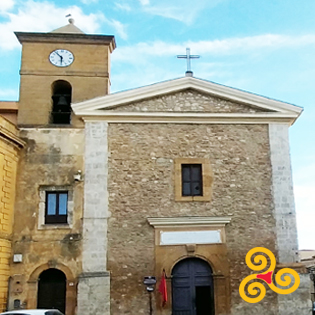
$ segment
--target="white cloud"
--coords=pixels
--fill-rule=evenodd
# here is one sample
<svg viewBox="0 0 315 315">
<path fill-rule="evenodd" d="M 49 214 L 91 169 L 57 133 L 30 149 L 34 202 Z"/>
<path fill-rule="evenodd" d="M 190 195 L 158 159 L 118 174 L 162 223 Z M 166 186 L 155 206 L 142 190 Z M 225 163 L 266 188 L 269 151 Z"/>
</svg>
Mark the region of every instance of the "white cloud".
<svg viewBox="0 0 315 315">
<path fill-rule="evenodd" d="M 17 90 L 13 89 L 0 89 L 0 98 L 5 100 L 15 98 L 17 99 Z"/>
<path fill-rule="evenodd" d="M 128 36 L 127 35 L 125 28 L 126 28 L 124 24 L 117 20 L 104 18 L 105 23 L 106 23 L 112 27 L 114 28 L 115 32 L 116 33 L 123 39 L 127 39 Z"/>
<path fill-rule="evenodd" d="M 210 8 L 214 7 L 223 0 L 214 0 L 210 1 L 200 0 L 195 0 L 193 3 L 189 0 L 171 0 L 173 1 L 165 0 L 156 0 L 149 2 L 149 0 L 139 0 L 144 7 L 144 11 L 150 14 L 155 15 L 161 16 L 167 18 L 174 19 L 189 25 L 195 20 L 199 13 L 206 8 Z"/>
<path fill-rule="evenodd" d="M 86 5 L 96 3 L 100 0 L 79 0 L 84 4 L 88 4 Z"/>
<path fill-rule="evenodd" d="M 140 0 L 138 1 L 142 4 L 140 5 L 149 5 L 150 1 L 151 0 Z"/>
<path fill-rule="evenodd" d="M 185 47 L 191 47 L 191 53 L 201 55 L 201 57 L 207 57 L 207 55 L 231 55 L 255 53 L 262 53 L 262 49 L 273 51 L 277 49 L 313 45 L 315 44 L 315 35 L 293 36 L 267 34 L 257 36 L 238 38 L 233 38 L 222 40 L 189 42 L 174 44 L 161 41 L 145 42 L 141 42 L 131 46 L 127 46 L 117 49 L 112 57 L 116 60 L 129 62 L 133 60 L 137 62 L 147 58 L 167 56 L 175 56 L 179 54 L 185 54 Z"/>
<path fill-rule="evenodd" d="M 264 59 L 270 53 L 277 49 L 284 49 L 288 50 L 297 49 L 301 46 L 315 45 L 315 36 L 309 35 L 299 37 L 267 34 L 258 36 L 238 38 L 232 38 L 224 40 L 186 42 L 182 43 L 173 43 L 161 41 L 143 42 L 128 46 L 118 46 L 112 55 L 112 61 L 113 77 L 111 81 L 113 82 L 112 91 L 132 88 L 149 84 L 156 82 L 175 78 L 184 75 L 186 67 L 184 59 L 177 60 L 176 56 L 180 54 L 185 54 L 185 48 L 190 46 L 192 54 L 201 55 L 201 59 L 192 61 L 192 68 L 195 73 L 199 77 L 210 79 L 214 81 L 219 80 L 222 84 L 247 89 L 251 83 L 251 79 L 247 76 L 237 75 L 236 77 L 232 69 L 236 67 L 240 69 L 245 68 L 250 60 L 259 56 L 264 56 Z M 224 58 L 224 63 L 220 62 L 222 56 L 233 58 Z"/>
<path fill-rule="evenodd" d="M 127 4 L 125 3 L 115 3 L 116 10 L 117 9 L 124 11 L 131 11 L 131 7 Z"/>
<path fill-rule="evenodd" d="M 15 4 L 14 0 L 1 0 L 0 3 L 0 14 L 7 11 L 12 9 L 13 8 Z"/>
<path fill-rule="evenodd" d="M 13 13 L 9 11 L 5 12 L 9 21 L 0 24 L 0 48 L 5 49 L 12 49 L 20 46 L 13 33 L 14 31 L 47 32 L 51 31 L 64 25 L 68 22 L 65 17 L 69 12 L 74 17 L 76 26 L 78 26 L 83 31 L 87 33 L 94 33 L 99 29 L 101 21 L 106 17 L 101 13 L 85 15 L 79 7 L 75 6 L 71 6 L 64 8 L 58 8 L 53 3 L 45 2 L 37 2 L 32 0 L 28 0 L 20 3 L 18 11 Z"/>
</svg>

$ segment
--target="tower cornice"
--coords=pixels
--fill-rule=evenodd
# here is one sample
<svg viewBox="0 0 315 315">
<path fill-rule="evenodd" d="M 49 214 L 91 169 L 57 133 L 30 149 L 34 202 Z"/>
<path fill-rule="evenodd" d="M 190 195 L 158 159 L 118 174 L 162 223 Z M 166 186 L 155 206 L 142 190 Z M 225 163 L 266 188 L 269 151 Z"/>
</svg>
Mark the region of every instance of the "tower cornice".
<svg viewBox="0 0 315 315">
<path fill-rule="evenodd" d="M 27 42 L 54 43 L 63 43 L 84 44 L 105 45 L 109 45 L 110 51 L 111 53 L 116 47 L 115 37 L 112 35 L 101 35 L 89 34 L 67 33 L 49 33 L 27 32 L 15 32 L 15 34 L 21 44 Z"/>
</svg>

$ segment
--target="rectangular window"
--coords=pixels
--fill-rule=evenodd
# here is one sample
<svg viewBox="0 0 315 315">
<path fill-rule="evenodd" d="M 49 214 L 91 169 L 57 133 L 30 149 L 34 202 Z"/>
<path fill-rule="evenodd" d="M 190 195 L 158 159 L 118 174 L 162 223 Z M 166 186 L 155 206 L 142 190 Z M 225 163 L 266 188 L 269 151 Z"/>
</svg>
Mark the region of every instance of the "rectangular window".
<svg viewBox="0 0 315 315">
<path fill-rule="evenodd" d="M 68 196 L 68 192 L 66 191 L 46 191 L 46 203 L 45 220 L 45 224 L 50 224 L 67 223 L 67 210 Z"/>
<path fill-rule="evenodd" d="M 211 201 L 212 193 L 213 174 L 210 162 L 208 158 L 174 158 L 174 193 L 175 201 L 185 202 L 192 201 Z"/>
<path fill-rule="evenodd" d="M 182 196 L 203 196 L 203 192 L 202 173 L 202 164 L 182 164 Z"/>
</svg>

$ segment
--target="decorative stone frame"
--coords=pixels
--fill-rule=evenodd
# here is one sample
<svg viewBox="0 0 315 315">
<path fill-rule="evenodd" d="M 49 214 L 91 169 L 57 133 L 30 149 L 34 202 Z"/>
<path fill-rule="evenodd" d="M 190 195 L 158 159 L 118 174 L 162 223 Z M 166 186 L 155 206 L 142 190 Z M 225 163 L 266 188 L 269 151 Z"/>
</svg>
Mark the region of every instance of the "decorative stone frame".
<svg viewBox="0 0 315 315">
<path fill-rule="evenodd" d="M 172 293 L 171 276 L 174 266 L 180 261 L 186 258 L 193 257 L 199 258 L 208 262 L 211 267 L 213 272 L 214 290 L 215 314 L 229 314 L 231 301 L 230 286 L 230 270 L 228 261 L 225 231 L 225 225 L 231 222 L 231 217 L 170 217 L 166 218 L 147 218 L 149 224 L 155 228 L 155 274 L 159 283 L 163 270 L 165 270 L 167 278 L 167 289 L 169 297 L 169 301 L 165 307 L 161 306 L 161 294 L 156 289 L 156 302 L 157 314 L 162 315 L 167 315 L 171 313 L 172 307 Z M 217 230 L 221 230 L 221 243 L 203 244 L 186 244 L 160 245 L 160 236 L 162 232 L 171 231 L 206 231 L 210 231 Z"/>
<path fill-rule="evenodd" d="M 62 264 L 55 261 L 49 261 L 48 263 L 38 266 L 32 273 L 29 278 L 27 282 L 28 288 L 27 293 L 28 291 L 27 300 L 27 308 L 32 309 L 36 309 L 37 307 L 38 286 L 38 282 L 40 274 L 44 271 L 50 268 L 54 268 L 61 271 L 65 274 L 66 278 L 66 306 L 65 315 L 74 315 L 76 306 L 77 294 L 77 279 L 73 275 L 70 269 L 66 266 Z"/>
<path fill-rule="evenodd" d="M 212 195 L 212 191 L 213 175 L 209 159 L 203 158 L 175 158 L 174 161 L 174 167 L 175 201 L 211 201 Z M 182 164 L 202 164 L 202 174 L 203 196 L 182 196 L 182 170 L 181 168 Z"/>
<path fill-rule="evenodd" d="M 74 201 L 73 194 L 74 194 L 72 186 L 66 185 L 68 186 L 40 186 L 39 189 L 39 198 L 40 198 L 38 214 L 38 230 L 55 229 L 71 229 L 73 226 L 73 221 Z M 67 223 L 61 224 L 58 223 L 54 224 L 45 224 L 45 216 L 46 196 L 46 192 L 49 191 L 68 191 L 67 214 Z"/>
</svg>

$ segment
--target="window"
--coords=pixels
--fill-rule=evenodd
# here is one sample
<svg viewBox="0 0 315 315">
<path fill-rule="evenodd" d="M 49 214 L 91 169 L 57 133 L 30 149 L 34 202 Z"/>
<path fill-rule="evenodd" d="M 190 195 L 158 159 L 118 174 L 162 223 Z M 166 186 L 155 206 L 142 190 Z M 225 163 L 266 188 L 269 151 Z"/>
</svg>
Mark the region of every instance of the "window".
<svg viewBox="0 0 315 315">
<path fill-rule="evenodd" d="M 202 165 L 200 164 L 182 164 L 182 196 L 202 196 Z"/>
<path fill-rule="evenodd" d="M 175 201 L 211 201 L 213 176 L 211 167 L 209 159 L 203 158 L 178 158 L 174 160 L 175 197 Z"/>
<path fill-rule="evenodd" d="M 39 187 L 39 198 L 38 217 L 37 226 L 38 230 L 53 229 L 70 229 L 73 227 L 74 203 L 74 195 L 73 186 L 71 185 L 57 186 L 59 185 L 43 185 Z"/>
<path fill-rule="evenodd" d="M 45 224 L 67 223 L 67 210 L 68 196 L 68 192 L 66 191 L 60 191 L 54 192 L 50 191 L 46 191 L 46 207 L 45 220 Z"/>
</svg>

